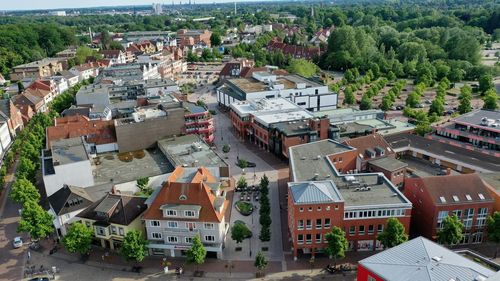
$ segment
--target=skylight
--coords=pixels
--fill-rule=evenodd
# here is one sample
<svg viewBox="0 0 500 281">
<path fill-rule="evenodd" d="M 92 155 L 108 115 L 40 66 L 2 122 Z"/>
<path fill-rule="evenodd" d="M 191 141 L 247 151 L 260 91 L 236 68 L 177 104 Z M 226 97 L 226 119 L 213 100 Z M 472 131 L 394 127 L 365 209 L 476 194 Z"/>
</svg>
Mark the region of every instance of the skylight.
<svg viewBox="0 0 500 281">
<path fill-rule="evenodd" d="M 441 203 L 446 203 L 446 201 L 445 197 L 441 196 L 440 199 Z"/>
<path fill-rule="evenodd" d="M 465 195 L 465 196 L 468 201 L 472 201 L 472 199 L 470 195 L 468 194 Z"/>
<path fill-rule="evenodd" d="M 485 200 L 485 198 L 483 194 L 482 193 L 478 193 L 478 195 L 481 200 Z"/>
<path fill-rule="evenodd" d="M 454 195 L 452 196 L 454 201 L 456 202 L 460 201 L 459 200 L 458 196 Z"/>
</svg>

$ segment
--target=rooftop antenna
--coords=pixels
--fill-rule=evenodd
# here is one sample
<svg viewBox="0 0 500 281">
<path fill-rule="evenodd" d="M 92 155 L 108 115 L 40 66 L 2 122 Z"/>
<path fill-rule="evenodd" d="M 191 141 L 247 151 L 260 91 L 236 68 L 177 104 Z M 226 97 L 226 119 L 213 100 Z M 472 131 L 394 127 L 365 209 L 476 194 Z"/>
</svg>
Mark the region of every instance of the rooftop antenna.
<svg viewBox="0 0 500 281">
<path fill-rule="evenodd" d="M 237 5 L 235 0 L 234 5 L 234 13 L 236 16 L 237 12 Z"/>
</svg>

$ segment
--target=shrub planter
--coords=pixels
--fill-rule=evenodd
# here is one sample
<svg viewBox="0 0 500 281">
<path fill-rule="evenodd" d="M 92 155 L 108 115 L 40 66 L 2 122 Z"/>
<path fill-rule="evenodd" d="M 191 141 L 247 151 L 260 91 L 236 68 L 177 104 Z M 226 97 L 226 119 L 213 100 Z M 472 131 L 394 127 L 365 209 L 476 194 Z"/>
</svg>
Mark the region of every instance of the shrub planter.
<svg viewBox="0 0 500 281">
<path fill-rule="evenodd" d="M 242 215 L 247 216 L 251 215 L 254 209 L 252 204 L 247 202 L 241 201 L 237 201 L 235 205 L 236 208 Z"/>
</svg>

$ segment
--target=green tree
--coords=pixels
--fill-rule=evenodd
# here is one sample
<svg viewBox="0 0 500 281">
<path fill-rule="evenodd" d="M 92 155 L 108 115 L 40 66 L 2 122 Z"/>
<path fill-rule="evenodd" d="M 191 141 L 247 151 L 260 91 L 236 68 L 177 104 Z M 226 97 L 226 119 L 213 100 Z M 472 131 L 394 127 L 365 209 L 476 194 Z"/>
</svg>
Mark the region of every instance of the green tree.
<svg viewBox="0 0 500 281">
<path fill-rule="evenodd" d="M 222 149 L 223 153 L 227 154 L 228 153 L 230 152 L 230 148 L 231 148 L 229 144 L 224 144 Z"/>
<path fill-rule="evenodd" d="M 488 217 L 487 222 L 487 227 L 488 233 L 487 237 L 489 241 L 496 243 L 496 249 L 494 257 L 496 258 L 497 256 L 498 249 L 498 245 L 500 242 L 500 211 L 499 213 L 498 211 L 493 213 L 493 215 Z"/>
<path fill-rule="evenodd" d="M 92 240 L 93 230 L 80 222 L 75 222 L 69 227 L 68 231 L 64 237 L 62 241 L 66 249 L 71 253 L 78 253 L 82 255 L 85 255 L 89 253 L 91 249 L 91 244 Z"/>
<path fill-rule="evenodd" d="M 242 158 L 238 159 L 238 166 L 242 169 L 244 169 L 248 167 L 248 161 L 244 159 L 240 159 Z"/>
<path fill-rule="evenodd" d="M 445 110 L 443 98 L 439 97 L 436 97 L 431 103 L 429 110 L 429 115 L 435 114 L 439 116 L 441 116 L 443 115 Z"/>
<path fill-rule="evenodd" d="M 36 201 L 27 200 L 23 205 L 21 213 L 21 219 L 17 228 L 17 232 L 24 232 L 29 234 L 31 238 L 37 240 L 45 237 L 54 231 L 53 226 L 53 217 L 39 205 Z"/>
<path fill-rule="evenodd" d="M 202 243 L 199 235 L 196 235 L 193 239 L 191 248 L 188 250 L 186 254 L 188 263 L 196 264 L 197 267 L 205 262 L 206 255 L 207 253 Z"/>
<path fill-rule="evenodd" d="M 237 184 L 238 189 L 245 189 L 247 186 L 247 182 L 245 178 L 246 177 L 241 176 L 238 181 Z"/>
<path fill-rule="evenodd" d="M 460 90 L 460 94 L 458 98 L 459 99 L 459 103 L 458 110 L 460 114 L 464 114 L 471 111 L 472 109 L 471 103 L 472 97 L 472 89 L 469 85 L 464 85 Z"/>
<path fill-rule="evenodd" d="M 352 69 L 348 69 L 344 74 L 344 78 L 346 79 L 348 83 L 353 83 L 356 79 L 356 78 L 351 70 Z"/>
<path fill-rule="evenodd" d="M 259 271 L 260 274 L 267 266 L 268 264 L 268 262 L 265 257 L 261 251 L 259 251 L 256 256 L 255 260 L 254 265 Z"/>
<path fill-rule="evenodd" d="M 231 238 L 238 243 L 241 243 L 244 239 L 249 238 L 252 234 L 251 230 L 243 223 L 235 223 L 231 229 Z"/>
<path fill-rule="evenodd" d="M 390 248 L 398 245 L 407 241 L 408 240 L 408 236 L 406 233 L 404 225 L 396 218 L 388 218 L 386 226 L 382 233 L 379 234 L 377 238 L 386 248 Z"/>
<path fill-rule="evenodd" d="M 217 32 L 213 32 L 210 38 L 211 45 L 214 46 L 220 46 L 222 42 L 220 34 Z"/>
<path fill-rule="evenodd" d="M 291 73 L 292 73 L 296 74 L 309 78 L 316 74 L 318 67 L 313 63 L 307 60 L 303 59 L 292 59 L 289 64 L 289 67 L 286 69 Z"/>
<path fill-rule="evenodd" d="M 136 184 L 138 188 L 139 187 L 141 190 L 148 186 L 149 181 L 149 177 L 141 177 L 136 180 Z"/>
<path fill-rule="evenodd" d="M 381 107 L 382 110 L 386 111 L 390 109 L 393 103 L 390 96 L 388 95 L 386 96 L 384 96 L 382 100 Z"/>
<path fill-rule="evenodd" d="M 485 94 L 486 92 L 494 87 L 492 79 L 492 75 L 488 73 L 483 75 L 479 78 L 479 89 L 480 93 Z"/>
<path fill-rule="evenodd" d="M 484 102 L 483 109 L 494 110 L 498 108 L 498 96 L 494 89 L 489 89 L 485 94 L 483 100 L 484 98 Z"/>
<path fill-rule="evenodd" d="M 270 241 L 271 237 L 270 227 L 262 224 L 261 229 L 259 236 L 259 239 L 263 242 L 265 242 Z"/>
<path fill-rule="evenodd" d="M 344 91 L 344 104 L 346 104 L 351 105 L 355 103 L 355 96 L 354 96 L 352 88 L 349 86 L 347 86 Z"/>
<path fill-rule="evenodd" d="M 362 97 L 360 105 L 360 109 L 363 110 L 367 110 L 371 109 L 372 105 L 372 101 L 370 97 L 365 93 Z"/>
<path fill-rule="evenodd" d="M 24 85 L 23 85 L 22 81 L 17 81 L 17 85 L 18 91 L 19 94 L 23 92 L 25 89 Z"/>
<path fill-rule="evenodd" d="M 29 159 L 25 157 L 21 157 L 19 161 L 19 165 L 17 170 L 16 175 L 19 178 L 24 178 L 34 182 L 35 178 L 36 168 L 35 164 Z"/>
<path fill-rule="evenodd" d="M 406 101 L 406 106 L 413 108 L 417 107 L 418 104 L 420 104 L 420 96 L 417 92 L 413 91 L 415 92 L 410 93 L 407 98 Z"/>
<path fill-rule="evenodd" d="M 463 229 L 464 227 L 462 223 L 455 214 L 452 216 L 448 216 L 443 220 L 442 225 L 442 229 L 438 231 L 437 236 L 438 243 L 451 245 L 459 243 L 463 238 Z"/>
<path fill-rule="evenodd" d="M 74 59 L 76 64 L 82 64 L 86 62 L 87 58 L 91 57 L 94 58 L 98 59 L 102 58 L 102 55 L 101 55 L 94 50 L 90 48 L 85 46 L 82 46 L 77 49 L 76 54 Z"/>
<path fill-rule="evenodd" d="M 121 43 L 116 41 L 112 41 L 109 46 L 109 49 L 112 50 L 118 50 L 125 51 L 125 49 Z"/>
<path fill-rule="evenodd" d="M 18 203 L 23 204 L 27 201 L 31 201 L 38 202 L 40 199 L 40 195 L 38 191 L 34 185 L 29 181 L 24 178 L 17 178 L 11 189 L 10 196 L 10 197 L 14 202 Z"/>
<path fill-rule="evenodd" d="M 325 251 L 330 258 L 334 258 L 336 265 L 336 259 L 344 257 L 348 247 L 348 243 L 345 237 L 345 232 L 338 227 L 334 226 L 331 231 L 325 234 L 325 238 L 327 242 L 327 248 L 326 246 Z"/>
<path fill-rule="evenodd" d="M 136 230 L 131 230 L 127 232 L 124 238 L 123 243 L 120 249 L 120 253 L 123 258 L 127 261 L 132 261 L 137 263 L 143 261 L 146 256 L 147 256 L 148 250 L 147 246 L 148 242 L 143 236 L 141 232 Z"/>
</svg>

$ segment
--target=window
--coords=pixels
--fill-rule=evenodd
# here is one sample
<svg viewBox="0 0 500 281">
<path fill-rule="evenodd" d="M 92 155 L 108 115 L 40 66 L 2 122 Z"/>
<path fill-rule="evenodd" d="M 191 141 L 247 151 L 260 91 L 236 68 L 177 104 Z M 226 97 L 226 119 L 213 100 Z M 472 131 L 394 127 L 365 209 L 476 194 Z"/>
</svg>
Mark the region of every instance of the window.
<svg viewBox="0 0 500 281">
<path fill-rule="evenodd" d="M 96 229 L 97 234 L 103 236 L 107 235 L 106 234 L 106 229 L 103 227 L 97 226 Z"/>
<path fill-rule="evenodd" d="M 321 238 L 322 238 L 320 233 L 317 233 L 316 236 L 316 244 L 320 244 L 321 242 Z"/>
<path fill-rule="evenodd" d="M 322 220 L 321 219 L 317 219 L 316 222 L 316 229 L 321 229 L 322 227 Z"/>
<path fill-rule="evenodd" d="M 478 198 L 479 196 L 480 200 L 485 200 L 485 198 L 483 194 L 482 193 L 478 193 Z"/>
<path fill-rule="evenodd" d="M 354 235 L 356 231 L 356 227 L 354 226 L 350 226 L 349 231 L 349 233 L 350 235 Z"/>
<path fill-rule="evenodd" d="M 151 235 L 152 238 L 155 239 L 162 239 L 162 234 L 157 232 L 152 232 Z"/>
<path fill-rule="evenodd" d="M 298 222 L 297 229 L 299 230 L 303 230 L 304 228 L 304 222 L 303 220 L 299 220 Z"/>
<path fill-rule="evenodd" d="M 211 235 L 206 235 L 205 237 L 205 241 L 210 242 L 214 242 L 215 240 L 215 236 Z"/>
<path fill-rule="evenodd" d="M 326 206 L 326 210 L 329 211 L 330 211 L 330 206 Z"/>
<path fill-rule="evenodd" d="M 358 231 L 360 235 L 363 235 L 365 232 L 365 227 L 366 226 L 363 225 L 359 226 Z"/>
<path fill-rule="evenodd" d="M 476 220 L 476 224 L 478 229 L 482 229 L 484 227 L 486 219 L 488 212 L 488 208 L 479 208 L 478 210 L 478 214 Z"/>
<path fill-rule="evenodd" d="M 185 237 L 185 243 L 191 244 L 193 239 L 192 237 Z"/>
<path fill-rule="evenodd" d="M 453 215 L 457 216 L 458 219 L 461 219 L 462 215 L 462 210 L 456 210 L 452 211 Z"/>
<path fill-rule="evenodd" d="M 116 226 L 113 226 L 112 224 L 111 229 L 111 233 L 115 235 L 117 234 L 117 230 Z"/>
<path fill-rule="evenodd" d="M 175 221 L 168 221 L 167 223 L 167 227 L 170 228 L 178 228 L 178 223 Z"/>
<path fill-rule="evenodd" d="M 374 225 L 369 225 L 368 228 L 368 234 L 373 234 L 374 232 Z"/>
<path fill-rule="evenodd" d="M 301 206 L 299 209 L 299 212 L 303 212 L 304 210 Z"/>
<path fill-rule="evenodd" d="M 119 230 L 119 234 L 120 236 L 124 236 L 125 234 L 124 233 L 124 229 L 121 227 L 119 227 L 118 230 Z"/>
<path fill-rule="evenodd" d="M 150 226 L 153 227 L 159 227 L 160 225 L 160 221 L 156 220 L 152 220 L 151 222 L 150 220 Z"/>
<path fill-rule="evenodd" d="M 322 209 L 319 205 L 317 208 L 317 211 L 321 211 Z"/>
<path fill-rule="evenodd" d="M 212 223 L 206 223 L 205 222 L 204 227 L 206 230 L 210 230 L 214 229 L 214 224 Z"/>
<path fill-rule="evenodd" d="M 168 242 L 171 243 L 177 243 L 178 241 L 178 237 L 174 236 L 168 236 L 167 239 Z"/>
<path fill-rule="evenodd" d="M 312 229 L 312 221 L 311 220 L 307 220 L 306 223 L 306 229 Z"/>
<path fill-rule="evenodd" d="M 298 234 L 297 241 L 298 244 L 302 244 L 304 243 L 304 239 L 303 234 Z"/>
<path fill-rule="evenodd" d="M 324 228 L 330 228 L 330 219 L 328 218 L 326 218 L 324 222 Z"/>
<path fill-rule="evenodd" d="M 91 225 L 90 223 L 91 222 L 85 221 L 85 224 L 89 229 Z"/>
<path fill-rule="evenodd" d="M 175 210 L 167 210 L 166 213 L 167 216 L 177 216 L 177 211 Z"/>
<path fill-rule="evenodd" d="M 383 232 L 384 226 L 383 224 L 379 224 L 377 228 L 377 232 L 379 233 Z"/>
<path fill-rule="evenodd" d="M 308 210 L 310 212 L 312 212 L 313 208 L 311 207 L 309 207 Z"/>
<path fill-rule="evenodd" d="M 442 223 L 445 217 L 446 218 L 448 215 L 448 211 L 441 211 L 438 213 L 437 224 L 437 228 L 441 229 L 443 227 Z"/>
<path fill-rule="evenodd" d="M 184 212 L 184 215 L 187 217 L 195 217 L 195 212 L 196 211 L 188 210 Z"/>
<path fill-rule="evenodd" d="M 472 226 L 472 222 L 474 215 L 474 209 L 472 208 L 468 208 L 470 209 L 466 209 L 465 212 L 463 222 L 465 229 L 470 229 Z"/>
<path fill-rule="evenodd" d="M 312 242 L 312 234 L 306 234 L 306 244 L 311 244 Z"/>
</svg>

